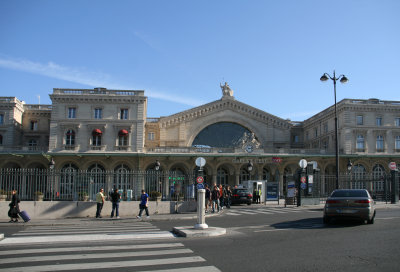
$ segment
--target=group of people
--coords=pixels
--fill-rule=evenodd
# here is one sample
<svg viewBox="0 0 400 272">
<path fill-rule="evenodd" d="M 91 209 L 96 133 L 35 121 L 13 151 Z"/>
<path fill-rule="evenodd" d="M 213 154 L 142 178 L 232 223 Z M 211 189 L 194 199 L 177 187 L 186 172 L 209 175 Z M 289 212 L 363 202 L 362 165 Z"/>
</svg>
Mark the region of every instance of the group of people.
<svg viewBox="0 0 400 272">
<path fill-rule="evenodd" d="M 217 186 L 215 183 L 210 189 L 207 184 L 206 186 L 205 184 L 205 212 L 207 213 L 211 210 L 212 213 L 214 213 L 216 209 L 217 211 L 218 212 L 223 209 L 224 205 L 225 207 L 230 208 L 231 201 L 232 191 L 229 185 L 222 186 L 222 185 Z"/>
<path fill-rule="evenodd" d="M 112 203 L 111 219 L 112 218 L 114 218 L 114 213 L 117 219 L 119 219 L 120 218 L 119 213 L 119 204 L 121 199 L 121 195 L 118 191 L 118 189 L 114 189 L 112 193 L 109 194 L 109 198 Z M 149 218 L 148 204 L 149 200 L 149 195 L 144 191 L 146 190 L 142 190 L 141 193 L 141 201 L 139 205 L 140 212 L 137 218 L 140 219 L 144 210 L 145 210 L 147 218 Z M 106 199 L 103 188 L 101 188 L 99 192 L 96 195 L 97 208 L 96 211 L 96 218 L 102 218 L 101 213 L 103 207 Z"/>
</svg>

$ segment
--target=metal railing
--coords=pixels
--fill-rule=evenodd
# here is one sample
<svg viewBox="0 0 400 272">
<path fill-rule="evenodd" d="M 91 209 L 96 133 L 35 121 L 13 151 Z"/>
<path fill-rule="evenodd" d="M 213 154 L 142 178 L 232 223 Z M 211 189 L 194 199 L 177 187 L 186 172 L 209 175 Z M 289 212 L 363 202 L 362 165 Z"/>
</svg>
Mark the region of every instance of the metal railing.
<svg viewBox="0 0 400 272">
<path fill-rule="evenodd" d="M 154 200 L 159 194 L 159 200 L 187 200 L 195 198 L 195 173 L 186 174 L 182 174 L 175 172 L 153 171 L 105 171 L 99 172 L 83 171 L 79 170 L 75 171 L 71 171 L 40 169 L 0 169 L 0 188 L 1 194 L 6 194 L 10 196 L 13 189 L 17 190 L 21 200 L 35 200 L 39 198 L 46 200 L 59 200 L 72 201 L 85 200 L 94 201 L 99 190 L 103 188 L 106 193 L 110 193 L 113 189 L 118 188 L 123 200 L 140 200 L 141 190 L 144 189 Z"/>
</svg>

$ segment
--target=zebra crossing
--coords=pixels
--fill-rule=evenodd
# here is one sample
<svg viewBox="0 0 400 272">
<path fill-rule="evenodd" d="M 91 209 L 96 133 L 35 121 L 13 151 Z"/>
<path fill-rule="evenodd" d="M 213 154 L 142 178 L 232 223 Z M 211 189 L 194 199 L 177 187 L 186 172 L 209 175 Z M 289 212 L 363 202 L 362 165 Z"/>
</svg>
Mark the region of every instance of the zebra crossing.
<svg viewBox="0 0 400 272">
<path fill-rule="evenodd" d="M 26 272 L 47 271 L 73 271 L 77 270 L 98 271 L 118 271 L 141 271 L 166 272 L 171 271 L 212 272 L 221 271 L 216 267 L 211 265 L 202 257 L 197 255 L 190 249 L 179 243 L 171 232 L 162 231 L 149 222 L 130 222 L 114 224 L 64 225 L 54 226 L 31 226 L 8 237 L 0 242 L 0 272 L 6 271 L 11 272 L 22 271 Z"/>
<path fill-rule="evenodd" d="M 217 267 L 207 264 L 206 260 L 200 256 L 198 256 L 191 250 L 187 248 L 181 243 L 119 244 L 107 246 L 97 243 L 92 243 L 91 245 L 79 246 L 64 245 L 60 244 L 55 247 L 42 247 L 38 248 L 37 245 L 28 248 L 24 247 L 11 250 L 7 247 L 0 247 L 0 272 L 23 272 L 69 271 L 82 270 L 108 271 L 111 269 L 118 269 L 118 271 L 142 271 L 165 272 L 170 271 L 213 272 L 220 271 Z"/>
<path fill-rule="evenodd" d="M 149 222 L 128 222 L 130 223 L 110 224 L 98 224 L 76 225 L 48 226 L 33 226 L 29 227 L 25 230 L 15 233 L 10 237 L 0 241 L 0 245 L 5 244 L 18 244 L 41 243 L 70 242 L 93 241 L 102 241 L 117 240 L 166 239 L 175 237 L 171 232 L 160 230 Z"/>
<path fill-rule="evenodd" d="M 276 207 L 264 207 L 260 208 L 250 208 L 228 209 L 223 215 L 230 216 L 251 215 L 264 214 L 268 215 L 277 214 L 291 213 L 308 212 L 318 212 L 318 211 L 303 209 L 290 208 Z"/>
</svg>

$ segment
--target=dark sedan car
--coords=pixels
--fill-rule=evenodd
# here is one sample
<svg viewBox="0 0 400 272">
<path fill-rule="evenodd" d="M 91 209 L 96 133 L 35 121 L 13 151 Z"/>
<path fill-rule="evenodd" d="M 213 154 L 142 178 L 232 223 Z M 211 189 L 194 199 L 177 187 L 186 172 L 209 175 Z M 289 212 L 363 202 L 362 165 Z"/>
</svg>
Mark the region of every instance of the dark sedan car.
<svg viewBox="0 0 400 272">
<path fill-rule="evenodd" d="M 374 205 L 374 201 L 371 197 L 368 191 L 364 189 L 338 189 L 333 191 L 330 197 L 326 201 L 324 209 L 323 222 L 326 224 L 330 222 L 332 218 L 343 218 L 356 219 L 364 221 L 367 221 L 368 224 L 373 224 L 376 213 Z"/>
<path fill-rule="evenodd" d="M 234 204 L 244 204 L 251 205 L 253 197 L 251 193 L 246 189 L 240 188 L 236 189 L 233 189 L 231 200 L 231 203 Z"/>
</svg>

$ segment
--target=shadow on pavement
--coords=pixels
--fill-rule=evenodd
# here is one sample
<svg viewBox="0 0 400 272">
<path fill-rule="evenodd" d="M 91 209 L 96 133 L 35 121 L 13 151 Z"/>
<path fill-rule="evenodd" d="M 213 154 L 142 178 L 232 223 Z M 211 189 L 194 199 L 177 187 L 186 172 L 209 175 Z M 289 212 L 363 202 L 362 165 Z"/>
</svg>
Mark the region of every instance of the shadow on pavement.
<svg viewBox="0 0 400 272">
<path fill-rule="evenodd" d="M 281 222 L 280 223 L 272 224 L 271 227 L 273 227 L 277 229 L 312 229 L 335 228 L 339 228 L 356 227 L 364 224 L 364 223 L 357 220 L 333 220 L 328 224 L 324 224 L 322 220 L 322 218 L 306 218 L 304 219 Z"/>
</svg>

